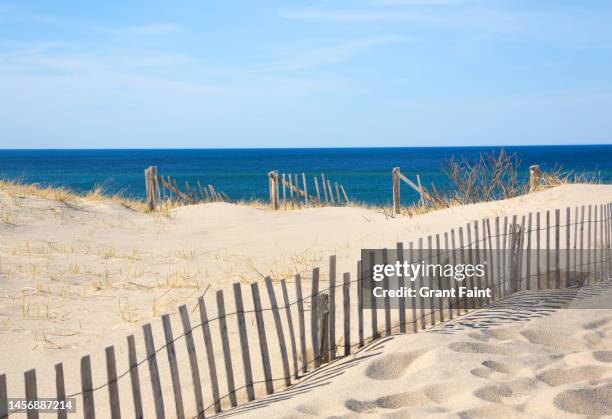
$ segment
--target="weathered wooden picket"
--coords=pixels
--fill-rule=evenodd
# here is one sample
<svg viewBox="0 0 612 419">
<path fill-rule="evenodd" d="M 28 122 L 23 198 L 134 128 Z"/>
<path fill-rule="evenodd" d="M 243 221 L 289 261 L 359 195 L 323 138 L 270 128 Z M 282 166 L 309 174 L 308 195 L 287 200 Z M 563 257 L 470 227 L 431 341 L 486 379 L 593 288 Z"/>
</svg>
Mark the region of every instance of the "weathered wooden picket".
<svg viewBox="0 0 612 419">
<path fill-rule="evenodd" d="M 308 183 L 307 177 L 305 173 L 297 174 L 279 174 L 277 170 L 268 172 L 270 202 L 272 209 L 278 209 L 282 206 L 284 207 L 299 208 L 303 206 L 338 205 L 343 205 L 348 206 L 350 203 L 348 195 L 343 185 L 335 181 L 333 182 L 334 188 L 330 179 L 326 179 L 325 174 L 321 174 L 319 187 L 319 177 L 313 176 L 314 195 L 309 194 Z"/>
<path fill-rule="evenodd" d="M 223 289 L 216 292 L 217 316 L 210 318 L 204 298 L 198 299 L 196 324 L 192 325 L 191 314 L 185 305 L 178 308 L 183 332 L 174 338 L 169 314 L 162 317 L 164 343 L 156 346 L 151 323 L 143 326 L 146 357 L 138 361 L 134 335 L 127 337 L 129 369 L 118 375 L 115 347 L 106 348 L 106 381 L 94 386 L 92 378 L 92 362 L 89 355 L 82 357 L 80 368 L 81 391 L 67 395 L 62 363 L 55 365 L 56 398 L 61 401 L 76 396 L 84 418 L 94 418 L 100 409 L 99 392 L 107 392 L 108 413 L 111 418 L 130 417 L 205 417 L 284 389 L 322 365 L 350 355 L 372 340 L 395 333 L 406 333 L 408 324 L 413 333 L 500 300 L 520 291 L 554 289 L 611 278 L 612 204 L 583 206 L 561 210 L 501 218 L 477 220 L 444 233 L 431 235 L 407 246 L 407 254 L 410 261 L 435 260 L 451 260 L 453 264 L 470 262 L 473 258 L 486 258 L 488 274 L 484 284 L 470 280 L 466 285 L 492 288 L 492 296 L 462 301 L 457 297 L 401 300 L 398 308 L 392 308 L 386 299 L 383 307 L 367 310 L 362 306 L 363 280 L 360 271 L 361 261 L 357 262 L 357 274 L 352 278 L 347 271 L 338 280 L 335 255 L 330 258 L 326 285 L 321 288 L 319 268 L 313 268 L 309 295 L 305 297 L 300 274 L 294 277 L 295 299 L 290 301 L 287 281 L 276 284 L 269 278 L 264 279 L 269 303 L 264 309 L 258 283 L 250 284 L 252 308 L 246 309 L 240 282 L 233 285 L 234 312 L 226 313 Z M 226 393 L 222 394 L 211 334 L 212 325 L 218 330 L 222 348 Z M 29 370 L 24 375 L 26 399 L 31 400 L 38 398 L 36 370 Z M 153 398 L 152 405 L 143 404 L 141 377 L 146 362 Z M 160 372 L 162 351 L 166 352 L 172 389 L 171 394 L 162 390 L 164 377 Z M 0 418 L 7 417 L 7 379 L 0 373 Z M 203 339 L 209 378 L 202 376 L 199 362 L 203 360 L 194 341 Z M 240 346 L 232 348 L 227 330 L 236 324 Z M 185 345 L 189 360 L 178 361 L 177 352 L 178 344 Z M 190 377 L 180 376 L 179 365 L 189 364 L 191 386 L 184 383 Z M 258 345 L 251 347 L 254 329 L 244 318 L 253 315 Z M 266 327 L 264 314 L 272 314 L 273 328 Z M 398 257 L 406 255 L 403 243 L 397 243 Z M 272 364 L 272 351 L 277 351 L 280 365 Z M 234 367 L 237 358 L 242 360 L 242 375 Z M 38 418 L 38 411 L 28 410 L 27 418 Z M 380 328 L 378 314 L 384 314 L 384 325 Z M 574 250 L 561 258 L 561 249 Z M 307 327 L 306 314 L 310 309 L 310 328 Z M 186 401 L 190 401 L 193 410 L 185 410 Z M 371 326 L 371 333 L 367 337 L 366 322 Z M 235 386 L 236 377 L 245 385 Z M 58 412 L 58 418 L 66 417 L 65 412 Z M 545 251 L 544 260 L 540 260 L 540 251 Z M 269 345 L 271 341 L 278 343 L 278 348 Z M 492 255 L 498 248 L 506 251 Z M 202 330 L 202 335 L 196 335 L 197 328 Z M 401 286 L 405 278 L 397 278 Z M 282 373 L 274 377 L 274 369 Z"/>
<path fill-rule="evenodd" d="M 416 173 L 416 184 L 413 182 L 403 174 L 401 172 L 400 167 L 394 167 L 392 171 L 393 197 L 393 210 L 395 214 L 399 214 L 401 207 L 400 199 L 401 193 L 400 181 L 404 182 L 413 189 L 419 194 L 419 198 L 418 202 L 420 206 L 425 204 L 425 197 L 428 196 L 421 183 L 420 175 Z"/>
<path fill-rule="evenodd" d="M 150 210 L 159 209 L 165 204 L 193 204 L 207 202 L 226 202 L 231 200 L 223 191 L 217 192 L 212 184 L 204 185 L 198 180 L 195 185 L 190 185 L 188 181 L 185 181 L 183 191 L 175 179 L 158 175 L 157 166 L 149 166 L 145 171 L 146 202 Z"/>
</svg>

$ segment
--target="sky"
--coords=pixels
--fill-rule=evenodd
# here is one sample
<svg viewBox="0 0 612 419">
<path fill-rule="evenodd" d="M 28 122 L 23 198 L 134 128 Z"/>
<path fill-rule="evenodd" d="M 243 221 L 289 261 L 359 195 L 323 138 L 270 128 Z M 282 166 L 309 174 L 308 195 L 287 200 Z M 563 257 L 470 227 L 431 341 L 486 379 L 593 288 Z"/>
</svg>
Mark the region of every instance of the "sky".
<svg viewBox="0 0 612 419">
<path fill-rule="evenodd" d="M 527 0 L 523 1 L 480 0 L 192 1 L 0 1 L 0 148 L 157 148 L 443 146 L 558 144 L 612 144 L 612 1 Z"/>
</svg>

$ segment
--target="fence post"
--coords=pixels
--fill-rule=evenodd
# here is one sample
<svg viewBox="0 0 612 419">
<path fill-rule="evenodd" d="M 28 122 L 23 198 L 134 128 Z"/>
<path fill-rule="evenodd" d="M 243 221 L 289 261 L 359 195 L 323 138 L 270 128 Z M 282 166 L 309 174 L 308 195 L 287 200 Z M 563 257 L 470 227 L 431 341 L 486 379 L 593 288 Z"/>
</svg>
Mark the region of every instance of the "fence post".
<svg viewBox="0 0 612 419">
<path fill-rule="evenodd" d="M 162 392 L 154 342 L 151 324 L 149 323 L 142 326 L 144 337 L 146 353 L 149 367 L 149 373 L 152 389 L 152 395 L 154 400 L 156 416 L 157 419 L 164 419 L 165 417 L 163 396 Z"/>
<path fill-rule="evenodd" d="M 269 179 L 270 197 L 270 202 L 273 210 L 279 210 L 278 178 L 278 173 L 275 171 L 270 171 L 268 174 Z"/>
<path fill-rule="evenodd" d="M 35 368 L 24 373 L 26 400 L 29 402 L 34 402 L 38 399 L 37 392 L 37 386 L 36 373 Z M 27 419 L 39 419 L 39 412 L 38 408 L 27 408 Z"/>
<path fill-rule="evenodd" d="M 307 182 L 306 178 L 305 173 L 302 173 L 303 187 L 304 197 L 304 201 L 305 205 L 308 205 L 308 193 Z"/>
<path fill-rule="evenodd" d="M 145 171 L 145 183 L 147 200 L 146 200 L 149 210 L 154 210 L 161 202 L 161 197 L 158 179 L 157 172 L 157 166 L 149 166 Z"/>
<path fill-rule="evenodd" d="M 346 272 L 343 275 L 343 313 L 344 349 L 344 355 L 346 356 L 350 355 L 351 349 L 351 336 L 350 323 L 351 325 L 350 316 L 350 273 Z"/>
<path fill-rule="evenodd" d="M 522 244 L 522 234 L 523 232 L 521 227 L 522 226 L 513 221 L 513 226 L 511 244 L 511 248 L 510 265 L 509 286 L 510 288 L 509 293 L 512 294 L 519 290 L 520 259 Z"/>
<path fill-rule="evenodd" d="M 151 167 L 147 167 L 144 172 L 145 180 L 146 198 L 146 202 L 149 210 L 153 210 L 154 204 L 152 198 L 151 184 L 150 177 Z"/>
<path fill-rule="evenodd" d="M 247 328 L 246 324 L 244 307 L 240 283 L 234 283 L 233 286 L 237 323 L 239 332 L 243 365 L 245 376 L 245 384 L 248 400 L 250 401 L 255 399 L 255 395 L 253 383 L 253 379 L 249 347 Z"/>
<path fill-rule="evenodd" d="M 279 309 L 274 290 L 271 278 L 266 276 L 265 282 L 269 297 L 270 304 L 276 329 L 278 342 L 280 350 L 284 376 L 284 380 L 287 387 L 291 385 L 291 377 L 285 338 L 281 321 Z"/>
<path fill-rule="evenodd" d="M 110 412 L 113 419 L 121 419 L 121 413 L 119 393 L 117 373 L 115 354 L 114 346 L 110 346 L 105 349 L 108 384 L 108 393 L 110 405 Z"/>
<path fill-rule="evenodd" d="M 400 210 L 400 177 L 399 179 L 400 167 L 394 167 L 392 171 L 393 191 L 393 206 L 395 214 L 399 214 Z"/>
<path fill-rule="evenodd" d="M 529 184 L 530 186 L 529 191 L 532 192 L 536 191 L 539 189 L 542 173 L 540 169 L 539 165 L 533 165 L 529 167 L 530 179 Z"/>
<path fill-rule="evenodd" d="M 80 369 L 81 375 L 82 399 L 83 407 L 83 415 L 85 419 L 95 419 L 94 394 L 93 395 L 92 373 L 90 356 L 88 355 L 81 358 L 81 365 Z"/>
<path fill-rule="evenodd" d="M 130 369 L 130 376 L 132 387 L 132 394 L 135 418 L 138 419 L 143 419 L 142 397 L 141 395 L 137 356 L 136 351 L 134 334 L 127 337 L 128 347 L 128 357 Z M 59 389 L 58 391 L 58 400 L 59 398 Z"/>
<path fill-rule="evenodd" d="M 274 393 L 273 383 L 266 334 L 260 296 L 258 285 L 257 283 L 251 283 L 251 290 L 253 301 L 253 307 L 256 318 L 256 322 L 260 346 L 260 350 L 262 361 L 262 366 L 265 378 L 266 392 L 268 394 Z"/>
<path fill-rule="evenodd" d="M 7 388 L 6 375 L 1 373 L 0 378 L 0 418 L 3 419 L 8 417 L 8 401 Z"/>
<path fill-rule="evenodd" d="M 317 320 L 319 339 L 319 354 L 320 360 L 319 364 L 329 363 L 329 349 L 330 345 L 329 338 L 329 295 L 326 293 L 322 293 L 317 296 L 318 300 Z"/>
</svg>

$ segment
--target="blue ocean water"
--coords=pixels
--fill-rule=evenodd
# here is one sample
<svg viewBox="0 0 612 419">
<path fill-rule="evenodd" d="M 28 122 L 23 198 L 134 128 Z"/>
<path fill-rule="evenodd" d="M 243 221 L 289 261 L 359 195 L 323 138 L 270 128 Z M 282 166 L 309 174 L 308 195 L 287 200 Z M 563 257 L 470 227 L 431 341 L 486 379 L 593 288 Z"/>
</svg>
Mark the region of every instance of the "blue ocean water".
<svg viewBox="0 0 612 419">
<path fill-rule="evenodd" d="M 329 179 L 342 183 L 352 200 L 376 204 L 391 202 L 391 169 L 398 165 L 404 174 L 412 178 L 418 173 L 425 184 L 433 182 L 441 189 L 449 185 L 441 168 L 444 161 L 452 156 L 474 159 L 481 153 L 499 149 L 499 147 L 445 147 L 441 148 L 332 148 L 310 149 L 141 149 L 107 150 L 0 150 L 0 178 L 68 187 L 77 191 L 87 191 L 102 183 L 110 193 L 121 192 L 128 196 L 144 197 L 144 169 L 150 165 L 157 165 L 160 175 L 175 177 L 181 186 L 186 180 L 193 186 L 198 179 L 203 184 L 213 184 L 217 190 L 222 190 L 234 199 L 268 198 L 268 181 L 266 175 L 270 170 L 277 170 L 281 173 L 306 173 L 313 191 L 312 177 L 323 172 Z M 527 175 L 529 164 L 539 164 L 545 170 L 560 166 L 567 170 L 595 175 L 604 183 L 612 183 L 612 145 L 573 145 L 569 146 L 538 146 L 504 147 L 510 153 L 517 153 L 521 161 L 521 173 Z M 402 201 L 411 202 L 418 197 L 409 187 L 402 188 Z"/>
</svg>

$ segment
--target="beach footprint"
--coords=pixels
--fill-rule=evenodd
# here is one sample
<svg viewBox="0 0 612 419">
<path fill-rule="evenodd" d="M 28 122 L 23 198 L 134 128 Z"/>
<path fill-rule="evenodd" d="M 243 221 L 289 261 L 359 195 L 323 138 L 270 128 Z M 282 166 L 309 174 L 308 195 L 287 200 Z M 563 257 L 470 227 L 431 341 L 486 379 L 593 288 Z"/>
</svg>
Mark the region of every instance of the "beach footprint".
<svg viewBox="0 0 612 419">
<path fill-rule="evenodd" d="M 606 350 L 602 351 L 594 351 L 593 354 L 594 358 L 599 361 L 602 362 L 608 363 L 612 363 L 612 351 Z"/>
<path fill-rule="evenodd" d="M 503 398 L 507 398 L 513 395 L 511 388 L 504 384 L 499 384 L 495 385 L 488 385 L 480 388 L 474 391 L 474 396 L 482 400 L 490 402 L 499 403 L 503 403 Z"/>
<path fill-rule="evenodd" d="M 599 379 L 611 369 L 606 367 L 597 365 L 586 365 L 572 368 L 557 368 L 549 369 L 536 376 L 538 379 L 551 386 L 557 386 L 585 381 Z"/>
<path fill-rule="evenodd" d="M 484 354 L 505 355 L 515 355 L 521 352 L 508 346 L 503 346 L 499 344 L 495 344 L 482 342 L 454 342 L 449 344 L 449 348 L 455 352 L 468 353 L 480 353 Z"/>
<path fill-rule="evenodd" d="M 487 360 L 482 362 L 483 367 L 475 368 L 470 371 L 472 375 L 482 378 L 490 379 L 490 377 L 496 373 L 504 375 L 515 373 L 519 368 L 512 364 L 496 361 L 491 360 Z"/>
<path fill-rule="evenodd" d="M 588 389 L 576 389 L 566 390 L 555 396 L 553 402 L 555 406 L 567 412 L 581 415 L 596 416 L 612 415 L 612 384 L 605 385 Z"/>
<path fill-rule="evenodd" d="M 381 409 L 388 409 L 390 410 L 403 408 L 413 406 L 423 406 L 433 403 L 422 391 L 416 391 L 414 392 L 406 392 L 393 394 L 381 397 L 372 401 L 363 401 L 352 399 L 347 400 L 345 403 L 345 407 L 349 410 L 356 413 L 373 413 Z"/>
<path fill-rule="evenodd" d="M 524 330 L 520 332 L 531 344 L 540 345 L 556 350 L 571 351 L 581 350 L 583 347 L 582 343 L 566 335 L 542 329 L 536 330 Z"/>
<path fill-rule="evenodd" d="M 365 373 L 367 377 L 376 380 L 392 380 L 401 377 L 412 364 L 427 351 L 425 350 L 416 350 L 418 351 L 392 353 L 382 356 L 370 362 L 367 367 Z"/>
</svg>

